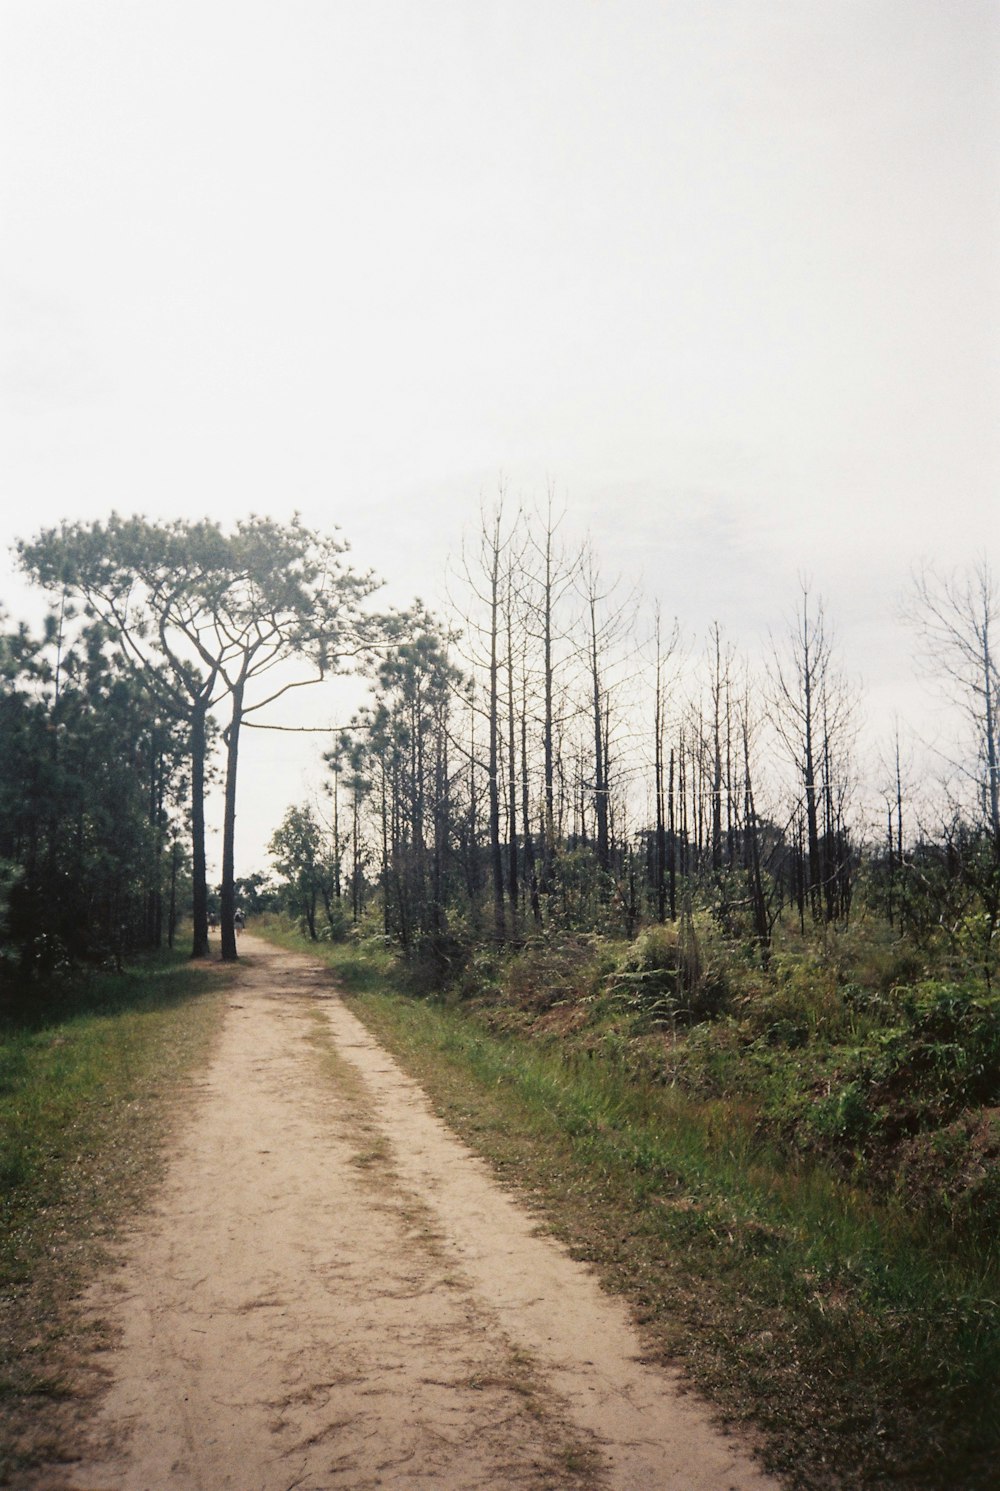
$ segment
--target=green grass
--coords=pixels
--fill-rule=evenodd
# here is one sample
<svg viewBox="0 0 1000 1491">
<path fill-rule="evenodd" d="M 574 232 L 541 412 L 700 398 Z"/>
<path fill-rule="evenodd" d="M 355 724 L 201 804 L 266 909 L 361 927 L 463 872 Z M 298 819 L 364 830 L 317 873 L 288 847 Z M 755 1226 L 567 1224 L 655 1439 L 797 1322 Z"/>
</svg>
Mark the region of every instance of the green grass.
<svg viewBox="0 0 1000 1491">
<path fill-rule="evenodd" d="M 907 1206 L 871 1195 L 812 1155 L 793 1156 L 761 1132 L 758 1112 L 745 1096 L 700 1098 L 678 1087 L 643 1080 L 605 1050 L 499 1033 L 469 1010 L 374 990 L 387 987 L 387 954 L 367 968 L 356 949 L 320 945 L 309 950 L 327 956 L 356 995 L 351 1006 L 424 1086 L 446 1119 L 523 1191 L 575 1253 L 596 1263 L 608 1285 L 629 1297 L 656 1354 L 682 1362 L 688 1374 L 729 1416 L 754 1424 L 766 1437 L 769 1462 L 802 1486 L 953 1488 L 995 1488 L 1000 1441 L 1000 1286 L 993 1253 L 962 1244 Z"/>
<path fill-rule="evenodd" d="M 171 955 L 120 974 L 96 976 L 49 990 L 33 988 L 7 1001 L 0 1032 L 0 1484 L 40 1459 L 60 1457 L 66 1423 L 85 1410 L 86 1388 L 78 1369 L 88 1332 L 73 1301 L 101 1260 L 114 1231 L 141 1203 L 159 1170 L 175 1097 L 184 1091 L 185 1075 L 206 1056 L 221 1012 L 219 973 Z"/>
</svg>

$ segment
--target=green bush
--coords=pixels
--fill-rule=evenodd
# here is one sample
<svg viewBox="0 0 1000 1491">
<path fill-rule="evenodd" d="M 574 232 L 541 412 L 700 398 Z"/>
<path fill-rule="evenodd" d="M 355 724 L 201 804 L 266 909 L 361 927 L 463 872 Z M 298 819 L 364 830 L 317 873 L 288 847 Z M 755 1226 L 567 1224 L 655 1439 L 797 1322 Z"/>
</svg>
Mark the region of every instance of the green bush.
<svg viewBox="0 0 1000 1491">
<path fill-rule="evenodd" d="M 905 1118 L 917 1127 L 949 1121 L 968 1105 L 1000 1101 L 1000 996 L 982 994 L 973 986 L 930 982 L 904 993 L 900 1004 L 904 1022 L 874 1036 L 868 1048 L 859 1055 L 858 1074 L 879 1101 L 900 1104 Z"/>
<path fill-rule="evenodd" d="M 717 928 L 708 917 L 685 912 L 676 923 L 653 925 L 643 930 L 621 956 L 607 983 L 607 989 L 621 1004 L 663 1021 L 697 1023 L 718 1016 L 729 1002 L 729 984 L 726 963 Z"/>
<path fill-rule="evenodd" d="M 845 1141 L 853 1145 L 859 1142 L 870 1132 L 877 1119 L 870 1106 L 867 1095 L 857 1082 L 848 1082 L 836 1091 L 822 1098 L 814 1104 L 810 1115 L 810 1126 L 814 1134 L 821 1139 Z"/>
<path fill-rule="evenodd" d="M 352 932 L 352 922 L 349 912 L 342 901 L 335 901 L 328 911 L 325 924 L 320 927 L 319 935 L 321 940 L 338 942 L 345 940 Z"/>
</svg>

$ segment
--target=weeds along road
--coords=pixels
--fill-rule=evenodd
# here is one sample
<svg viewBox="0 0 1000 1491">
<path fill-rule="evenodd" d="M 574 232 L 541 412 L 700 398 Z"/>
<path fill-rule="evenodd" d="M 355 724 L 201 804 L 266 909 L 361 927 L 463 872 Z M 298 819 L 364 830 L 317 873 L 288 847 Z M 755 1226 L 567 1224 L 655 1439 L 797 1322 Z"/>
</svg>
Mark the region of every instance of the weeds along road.
<svg viewBox="0 0 1000 1491">
<path fill-rule="evenodd" d="M 602 1293 L 591 1274 L 555 1243 L 430 1112 L 428 1102 L 339 999 L 328 970 L 245 935 L 220 1042 L 179 1123 L 166 1182 L 123 1246 L 119 1266 L 99 1282 L 90 1301 L 96 1316 L 110 1322 L 114 1346 L 95 1363 L 110 1383 L 65 1485 L 86 1491 L 322 1491 L 421 1487 L 453 1491 L 570 1487 L 633 1491 L 757 1491 L 778 1486 L 667 1372 L 641 1364 L 641 1346 L 622 1305 Z"/>
</svg>

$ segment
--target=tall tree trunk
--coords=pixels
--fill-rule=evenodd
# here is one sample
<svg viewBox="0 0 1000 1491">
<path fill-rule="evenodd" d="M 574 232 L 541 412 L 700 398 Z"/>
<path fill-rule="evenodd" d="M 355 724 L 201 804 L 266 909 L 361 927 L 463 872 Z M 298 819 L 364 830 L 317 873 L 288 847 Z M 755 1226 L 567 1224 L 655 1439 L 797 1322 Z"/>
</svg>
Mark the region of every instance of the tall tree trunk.
<svg viewBox="0 0 1000 1491">
<path fill-rule="evenodd" d="M 718 874 L 722 867 L 722 761 L 721 716 L 723 684 L 720 629 L 717 622 L 713 627 L 714 650 L 714 669 L 712 687 L 713 720 L 711 798 L 711 863 L 713 871 Z"/>
<path fill-rule="evenodd" d="M 342 898 L 341 853 L 341 846 L 339 826 L 339 791 L 340 765 L 338 760 L 333 772 L 333 839 L 334 861 L 333 865 L 334 875 L 334 898 L 339 903 Z"/>
<path fill-rule="evenodd" d="M 239 740 L 243 709 L 244 682 L 241 678 L 232 690 L 232 715 L 226 734 L 227 756 L 223 837 L 222 880 L 220 903 L 221 929 L 221 955 L 223 961 L 236 961 L 238 957 L 235 924 L 235 833 Z"/>
<path fill-rule="evenodd" d="M 512 924 L 516 933 L 519 904 L 519 871 L 517 815 L 517 784 L 515 698 L 514 675 L 514 655 L 511 582 L 508 576 L 506 630 L 507 735 L 508 769 L 508 893 Z"/>
<path fill-rule="evenodd" d="M 209 957 L 208 900 L 205 836 L 205 811 L 204 807 L 207 743 L 207 697 L 197 699 L 192 711 L 190 725 L 191 785 L 192 893 L 192 919 L 193 923 L 192 958 Z"/>
<path fill-rule="evenodd" d="M 897 844 L 896 862 L 893 872 L 893 891 L 898 880 L 899 887 L 899 924 L 901 932 L 905 931 L 905 910 L 903 856 L 903 804 L 899 736 L 897 728 L 895 751 L 896 830 Z"/>
<path fill-rule="evenodd" d="M 803 756 L 803 781 L 805 801 L 808 862 L 808 894 L 813 920 L 820 921 L 822 914 L 823 870 L 819 831 L 819 796 L 816 778 L 815 717 L 816 702 L 814 697 L 817 678 L 817 663 L 815 658 L 808 607 L 808 594 L 803 595 L 801 649 Z"/>
<path fill-rule="evenodd" d="M 600 869 L 606 874 L 610 871 L 610 857 L 607 770 L 605 747 L 604 712 L 599 663 L 596 612 L 596 604 L 592 596 L 589 603 L 590 621 L 590 651 L 594 744 L 594 794 L 596 829 L 597 858 Z"/>
<path fill-rule="evenodd" d="M 355 784 L 352 796 L 352 867 L 351 890 L 352 923 L 357 925 L 360 914 L 360 895 L 361 887 L 359 854 L 360 816 L 359 788 Z"/>
<path fill-rule="evenodd" d="M 383 902 L 383 933 L 388 937 L 391 931 L 389 838 L 388 815 L 389 811 L 387 769 L 384 760 L 380 765 L 381 801 L 380 805 L 381 827 L 382 861 L 381 871 Z"/>
<path fill-rule="evenodd" d="M 489 741 L 488 774 L 490 855 L 493 886 L 494 930 L 498 940 L 506 936 L 504 901 L 503 866 L 500 827 L 499 774 L 499 672 L 498 649 L 500 539 L 498 515 L 494 532 L 491 556 L 489 699 Z"/>
<path fill-rule="evenodd" d="M 671 748 L 669 759 L 668 819 L 669 845 L 668 877 L 670 918 L 671 922 L 676 921 L 677 911 L 676 889 L 677 875 L 677 832 L 675 798 L 675 751 Z"/>
<path fill-rule="evenodd" d="M 169 908 L 168 917 L 168 947 L 173 950 L 177 921 L 177 884 L 180 856 L 180 846 L 175 838 L 171 843 Z"/>
<path fill-rule="evenodd" d="M 532 915 L 536 927 L 541 928 L 542 918 L 538 879 L 530 813 L 530 798 L 528 766 L 526 678 L 523 682 L 521 724 L 521 778 L 522 816 L 525 856 L 525 871 L 529 884 Z"/>
<path fill-rule="evenodd" d="M 1000 856 L 1000 762 L 998 758 L 997 728 L 994 709 L 995 669 L 991 652 L 989 630 L 989 608 L 984 599 L 982 635 L 983 679 L 985 702 L 984 727 L 988 777 L 987 786 L 990 820 L 995 850 Z"/>
<path fill-rule="evenodd" d="M 657 919 L 662 924 L 666 919 L 666 836 L 664 786 L 663 702 L 661 649 L 659 621 L 657 617 L 654 737 L 655 814 L 656 820 L 654 870 L 654 885 L 657 909 Z"/>
<path fill-rule="evenodd" d="M 753 792 L 749 747 L 749 732 L 744 720 L 743 733 L 744 777 L 745 787 L 745 829 L 748 837 L 752 900 L 755 932 L 765 968 L 769 960 L 771 936 L 771 924 L 764 892 L 760 848 L 760 839 Z"/>
</svg>

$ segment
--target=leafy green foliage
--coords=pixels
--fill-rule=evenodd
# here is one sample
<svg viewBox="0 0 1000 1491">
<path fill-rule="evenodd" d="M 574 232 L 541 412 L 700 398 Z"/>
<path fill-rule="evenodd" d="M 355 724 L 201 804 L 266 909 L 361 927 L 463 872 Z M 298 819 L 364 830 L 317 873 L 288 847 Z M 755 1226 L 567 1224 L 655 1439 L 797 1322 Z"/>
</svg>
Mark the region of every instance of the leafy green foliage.
<svg viewBox="0 0 1000 1491">
<path fill-rule="evenodd" d="M 290 913 L 301 918 L 313 942 L 317 939 L 317 909 L 322 899 L 329 908 L 332 899 L 335 870 L 324 832 L 311 807 L 291 807 L 287 810 L 282 822 L 269 841 L 268 849 L 278 873 L 284 880 L 284 893 Z"/>
<path fill-rule="evenodd" d="M 448 654 L 449 634 L 419 604 L 412 612 L 395 617 L 390 624 L 390 643 L 378 667 L 374 703 L 352 723 L 361 740 L 350 749 L 352 791 L 356 806 L 366 798 L 379 818 L 381 843 L 379 885 L 384 932 L 396 938 L 416 965 L 425 964 L 430 975 L 448 974 L 462 957 L 465 905 L 449 764 L 449 723 L 454 697 L 463 683 Z"/>
<path fill-rule="evenodd" d="M 621 958 L 616 977 L 609 983 L 609 990 L 627 1005 L 657 1019 L 692 1023 L 719 1015 L 726 1004 L 728 993 L 727 977 L 723 963 L 718 954 L 718 931 L 704 918 L 697 918 L 686 909 L 676 923 L 651 926 L 643 930 Z"/>
<path fill-rule="evenodd" d="M 0 683 L 0 934 L 8 974 L 12 963 L 23 969 L 54 970 L 82 960 L 120 960 L 129 950 L 158 942 L 170 917 L 164 894 L 178 868 L 168 818 L 181 779 L 182 751 L 170 724 L 159 717 L 151 690 L 131 674 L 99 624 L 79 623 L 65 610 L 50 617 L 40 638 L 23 628 L 3 638 Z"/>
</svg>

